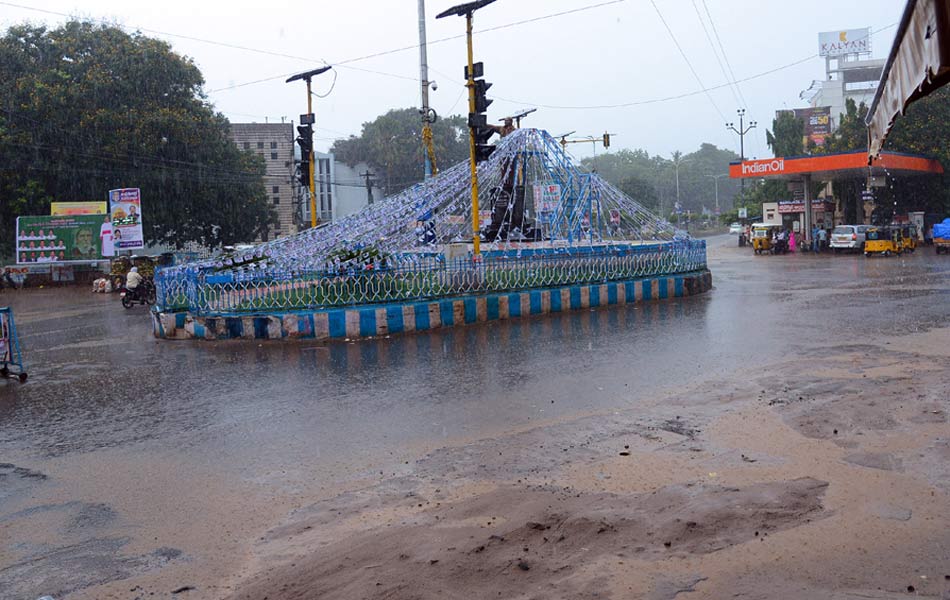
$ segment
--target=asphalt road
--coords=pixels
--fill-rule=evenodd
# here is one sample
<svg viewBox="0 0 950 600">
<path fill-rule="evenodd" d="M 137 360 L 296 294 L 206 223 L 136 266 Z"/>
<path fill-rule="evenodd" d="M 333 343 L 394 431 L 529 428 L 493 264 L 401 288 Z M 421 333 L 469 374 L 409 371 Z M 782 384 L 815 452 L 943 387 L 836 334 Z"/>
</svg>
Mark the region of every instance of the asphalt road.
<svg viewBox="0 0 950 600">
<path fill-rule="evenodd" d="M 31 376 L 28 384 L 0 383 L 0 597 L 122 597 L 118 581 L 129 578 L 172 589 L 168 573 L 183 581 L 194 571 L 218 582 L 241 574 L 252 538 L 308 499 L 398 474 L 427 452 L 574 417 L 636 407 L 638 402 L 710 377 L 744 373 L 782 357 L 821 354 L 826 348 L 950 324 L 950 258 L 926 249 L 900 257 L 868 259 L 860 255 L 753 256 L 751 250 L 736 248 L 734 235 L 708 239 L 715 289 L 702 296 L 634 306 L 603 309 L 354 343 L 173 342 L 153 340 L 145 308 L 123 309 L 116 298 L 69 287 L 0 293 L 0 304 L 13 306 Z"/>
</svg>

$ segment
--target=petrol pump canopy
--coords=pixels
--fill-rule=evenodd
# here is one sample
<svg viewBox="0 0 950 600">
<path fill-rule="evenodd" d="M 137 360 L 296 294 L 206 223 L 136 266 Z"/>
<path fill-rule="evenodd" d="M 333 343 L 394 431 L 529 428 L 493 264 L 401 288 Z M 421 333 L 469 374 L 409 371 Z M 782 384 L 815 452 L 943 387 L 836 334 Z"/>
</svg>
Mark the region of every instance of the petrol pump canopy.
<svg viewBox="0 0 950 600">
<path fill-rule="evenodd" d="M 908 0 L 888 59 L 885 65 L 880 82 L 866 119 L 869 134 L 868 163 L 880 154 L 884 141 L 897 117 L 902 114 L 911 103 L 950 82 L 950 0 Z"/>
<path fill-rule="evenodd" d="M 909 175 L 942 174 L 944 169 L 937 160 L 922 156 L 890 152 L 881 152 L 870 168 L 867 163 L 867 154 L 861 150 L 857 152 L 815 155 L 799 157 L 764 159 L 730 163 L 729 172 L 732 179 L 755 178 L 765 178 L 795 181 L 801 180 L 807 175 L 813 179 L 823 181 L 867 178 L 868 174 L 872 176 L 885 175 L 890 176 Z"/>
</svg>

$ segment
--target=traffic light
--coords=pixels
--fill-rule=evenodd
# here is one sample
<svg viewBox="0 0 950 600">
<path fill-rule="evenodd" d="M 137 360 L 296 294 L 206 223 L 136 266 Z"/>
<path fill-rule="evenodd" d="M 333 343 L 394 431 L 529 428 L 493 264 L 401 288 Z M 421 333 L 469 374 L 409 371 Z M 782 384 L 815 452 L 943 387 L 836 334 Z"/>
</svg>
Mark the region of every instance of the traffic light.
<svg viewBox="0 0 950 600">
<path fill-rule="evenodd" d="M 605 132 L 603 135 L 603 145 L 605 149 L 610 147 L 610 134 Z"/>
<path fill-rule="evenodd" d="M 302 187 L 310 188 L 310 159 L 313 147 L 313 143 L 312 139 L 313 133 L 313 128 L 311 124 L 297 126 L 298 134 L 296 141 L 301 151 L 300 170 L 299 168 L 298 180 Z"/>
<path fill-rule="evenodd" d="M 475 113 L 484 113 L 493 102 L 493 100 L 486 98 L 487 91 L 492 85 L 483 79 L 474 80 L 475 88 Z"/>
<path fill-rule="evenodd" d="M 483 79 L 473 79 L 474 88 L 474 112 L 469 114 L 468 123 L 475 145 L 475 161 L 480 162 L 487 160 L 495 149 L 494 145 L 489 144 L 488 141 L 497 130 L 488 126 L 486 111 L 493 101 L 487 98 L 487 91 L 493 85 Z M 471 76 L 476 77 L 483 77 L 483 64 L 479 62 L 474 64 Z M 465 71 L 466 78 L 470 75 L 466 66 Z"/>
<path fill-rule="evenodd" d="M 495 130 L 487 125 L 487 116 L 483 114 L 470 113 L 468 123 L 470 130 L 475 142 L 475 159 L 476 163 L 487 160 L 495 149 L 494 145 L 488 143 L 488 141 L 495 132 Z"/>
</svg>

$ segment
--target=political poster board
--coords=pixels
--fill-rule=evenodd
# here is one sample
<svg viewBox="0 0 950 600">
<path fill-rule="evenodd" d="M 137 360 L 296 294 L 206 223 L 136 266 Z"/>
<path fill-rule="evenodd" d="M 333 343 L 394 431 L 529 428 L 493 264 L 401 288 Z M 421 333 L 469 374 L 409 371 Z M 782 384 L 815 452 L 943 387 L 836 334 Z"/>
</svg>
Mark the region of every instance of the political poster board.
<svg viewBox="0 0 950 600">
<path fill-rule="evenodd" d="M 140 188 L 123 188 L 109 191 L 109 207 L 112 225 L 112 239 L 115 250 L 130 250 L 144 248 L 144 241 L 142 223 L 141 196 Z"/>
<path fill-rule="evenodd" d="M 102 201 L 91 201 L 87 202 L 51 202 L 50 216 L 96 215 L 103 215 L 108 212 L 107 203 Z"/>
<path fill-rule="evenodd" d="M 109 217 L 103 213 L 98 215 L 44 216 L 18 217 L 16 221 L 17 264 L 58 263 L 70 263 L 96 261 L 102 259 L 100 230 Z"/>
</svg>

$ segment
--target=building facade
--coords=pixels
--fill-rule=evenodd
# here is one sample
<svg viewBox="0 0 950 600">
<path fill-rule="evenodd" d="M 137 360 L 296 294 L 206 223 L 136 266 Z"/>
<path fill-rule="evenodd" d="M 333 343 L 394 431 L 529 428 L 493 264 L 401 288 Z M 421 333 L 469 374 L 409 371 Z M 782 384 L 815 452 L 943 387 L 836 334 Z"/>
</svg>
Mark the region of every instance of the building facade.
<svg viewBox="0 0 950 600">
<path fill-rule="evenodd" d="M 352 167 L 337 161 L 332 153 L 314 152 L 314 171 L 315 203 L 319 223 L 332 222 L 361 210 L 369 204 L 371 191 L 367 188 L 366 174 L 370 172 L 370 182 L 374 179 L 367 165 L 361 163 Z M 301 188 L 298 192 L 298 219 L 302 229 L 310 226 L 310 204 L 305 198 L 305 190 Z M 374 200 L 379 200 L 381 190 L 373 186 L 372 195 Z"/>
<path fill-rule="evenodd" d="M 869 106 L 873 100 L 885 65 L 885 59 L 872 59 L 871 28 L 819 33 L 819 53 L 825 60 L 826 71 L 824 80 L 813 82 L 810 88 L 802 93 L 802 98 L 808 98 L 811 107 L 829 107 L 831 120 L 830 127 L 833 132 L 840 123 L 840 116 L 846 112 L 846 101 L 852 99 L 858 107 L 862 102 Z"/>
<path fill-rule="evenodd" d="M 256 152 L 263 158 L 266 167 L 265 174 L 265 183 L 268 200 L 277 214 L 279 222 L 268 232 L 271 239 L 285 236 L 296 232 L 294 216 L 295 210 L 294 202 L 295 194 L 293 180 L 294 166 L 294 129 L 292 123 L 231 123 L 231 137 L 240 149 Z"/>
<path fill-rule="evenodd" d="M 300 151 L 295 142 L 294 123 L 231 123 L 231 137 L 240 149 L 257 152 L 266 164 L 265 182 L 269 200 L 278 216 L 278 225 L 269 232 L 271 239 L 293 234 L 310 227 L 310 204 L 305 188 L 300 185 Z M 364 163 L 351 167 L 336 161 L 332 153 L 314 152 L 314 174 L 315 200 L 318 223 L 331 222 L 359 211 L 369 203 L 370 197 L 365 175 L 371 171 Z M 380 199 L 379 190 L 373 188 L 373 194 L 376 200 Z M 302 179 L 308 179 L 305 173 Z"/>
</svg>

